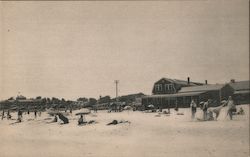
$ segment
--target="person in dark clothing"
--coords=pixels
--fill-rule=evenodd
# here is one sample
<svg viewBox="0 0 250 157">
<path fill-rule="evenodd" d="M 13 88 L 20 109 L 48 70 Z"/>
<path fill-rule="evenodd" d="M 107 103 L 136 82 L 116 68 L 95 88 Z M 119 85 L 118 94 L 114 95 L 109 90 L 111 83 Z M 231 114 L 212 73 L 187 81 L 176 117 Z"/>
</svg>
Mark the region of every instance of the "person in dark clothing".
<svg viewBox="0 0 250 157">
<path fill-rule="evenodd" d="M 53 121 L 53 122 L 57 122 L 58 120 L 56 114 Z"/>
<path fill-rule="evenodd" d="M 117 120 L 113 120 L 113 121 L 107 124 L 108 125 L 117 125 L 118 123 L 118 121 Z"/>
<path fill-rule="evenodd" d="M 3 120 L 5 112 L 4 111 L 3 109 L 2 116 L 2 120 Z"/>
<path fill-rule="evenodd" d="M 35 110 L 34 113 L 35 119 L 37 116 L 37 110 Z"/>
<path fill-rule="evenodd" d="M 60 113 L 59 112 L 58 116 L 63 122 L 65 124 L 69 123 L 69 122 L 68 118 L 63 115 Z"/>
<path fill-rule="evenodd" d="M 18 117 L 17 121 L 20 122 L 22 121 L 22 111 L 20 110 L 18 110 Z"/>
<path fill-rule="evenodd" d="M 84 119 L 83 115 L 81 115 L 78 121 L 78 125 L 86 124 L 87 123 Z"/>
<path fill-rule="evenodd" d="M 11 117 L 9 109 L 7 112 L 7 119 L 9 120 Z"/>
</svg>

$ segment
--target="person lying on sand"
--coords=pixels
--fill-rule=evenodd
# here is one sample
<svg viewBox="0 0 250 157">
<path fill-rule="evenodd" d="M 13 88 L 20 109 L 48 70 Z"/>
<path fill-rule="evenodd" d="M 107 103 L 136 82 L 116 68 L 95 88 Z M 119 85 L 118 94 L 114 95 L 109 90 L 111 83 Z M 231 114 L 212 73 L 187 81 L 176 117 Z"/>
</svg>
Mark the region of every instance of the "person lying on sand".
<svg viewBox="0 0 250 157">
<path fill-rule="evenodd" d="M 132 122 L 122 120 L 118 122 L 117 120 L 113 120 L 112 122 L 107 124 L 108 125 L 116 125 L 120 123 L 129 123 L 130 124 Z"/>
</svg>

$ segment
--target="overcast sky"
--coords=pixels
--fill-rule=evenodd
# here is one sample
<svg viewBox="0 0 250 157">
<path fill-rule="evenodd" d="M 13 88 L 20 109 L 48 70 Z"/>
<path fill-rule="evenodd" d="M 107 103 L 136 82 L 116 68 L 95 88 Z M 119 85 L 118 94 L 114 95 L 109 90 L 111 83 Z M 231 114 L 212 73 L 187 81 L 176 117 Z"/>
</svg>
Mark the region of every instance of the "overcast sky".
<svg viewBox="0 0 250 157">
<path fill-rule="evenodd" d="M 114 80 L 120 80 L 119 87 L 119 95 L 141 92 L 151 94 L 153 83 L 163 77 L 182 79 L 186 80 L 189 75 L 192 81 L 203 82 L 207 79 L 209 83 L 226 83 L 232 78 L 239 80 L 249 80 L 249 9 L 248 0 L 219 1 L 211 0 L 203 1 L 196 0 L 192 1 L 163 1 L 151 2 L 147 1 L 139 2 L 114 2 L 110 1 L 102 2 L 89 2 L 85 1 L 67 2 L 0 2 L 1 16 L 0 31 L 1 35 L 0 44 L 0 99 L 16 96 L 19 92 L 28 97 L 42 96 L 47 97 L 55 96 L 60 98 L 75 99 L 81 96 L 98 98 L 100 94 L 115 97 L 115 87 Z"/>
</svg>

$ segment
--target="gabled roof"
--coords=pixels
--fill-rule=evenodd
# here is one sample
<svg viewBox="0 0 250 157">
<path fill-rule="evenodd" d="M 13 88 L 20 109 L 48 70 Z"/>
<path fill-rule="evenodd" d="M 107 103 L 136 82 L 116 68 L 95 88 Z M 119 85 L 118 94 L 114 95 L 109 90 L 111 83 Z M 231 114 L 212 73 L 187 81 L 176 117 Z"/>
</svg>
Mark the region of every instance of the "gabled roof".
<svg viewBox="0 0 250 157">
<path fill-rule="evenodd" d="M 163 79 L 170 82 L 182 85 L 201 85 L 204 83 L 192 82 L 191 82 L 188 84 L 188 81 L 176 79 L 172 79 L 163 77 L 164 78 L 162 78 L 155 83 L 157 83 Z"/>
<path fill-rule="evenodd" d="M 208 91 L 219 90 L 225 86 L 225 84 L 214 84 L 210 85 L 204 85 L 198 86 L 182 87 L 181 89 L 178 93 L 193 92 L 197 92 Z"/>
<path fill-rule="evenodd" d="M 250 84 L 249 83 L 250 81 L 238 81 L 240 82 L 230 83 L 229 84 L 233 89 L 237 91 L 242 90 L 249 90 L 250 88 Z"/>
</svg>

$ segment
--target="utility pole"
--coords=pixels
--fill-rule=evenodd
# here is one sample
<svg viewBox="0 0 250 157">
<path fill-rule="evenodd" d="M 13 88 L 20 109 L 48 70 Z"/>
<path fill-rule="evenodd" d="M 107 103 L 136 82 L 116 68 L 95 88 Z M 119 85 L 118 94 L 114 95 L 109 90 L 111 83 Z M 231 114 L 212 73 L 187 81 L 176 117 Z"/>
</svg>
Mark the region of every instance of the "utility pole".
<svg viewBox="0 0 250 157">
<path fill-rule="evenodd" d="M 116 80 L 114 81 L 116 85 L 116 101 L 118 101 L 118 86 L 119 80 Z"/>
</svg>

